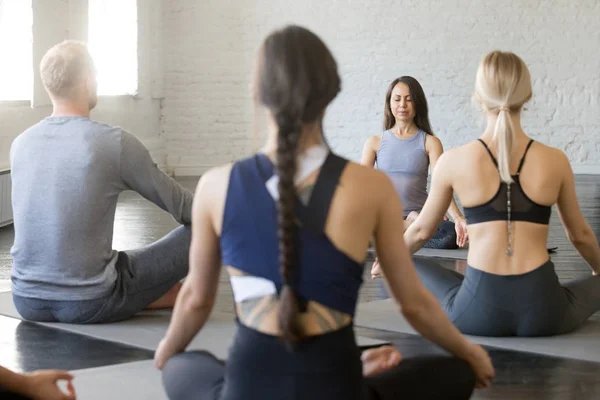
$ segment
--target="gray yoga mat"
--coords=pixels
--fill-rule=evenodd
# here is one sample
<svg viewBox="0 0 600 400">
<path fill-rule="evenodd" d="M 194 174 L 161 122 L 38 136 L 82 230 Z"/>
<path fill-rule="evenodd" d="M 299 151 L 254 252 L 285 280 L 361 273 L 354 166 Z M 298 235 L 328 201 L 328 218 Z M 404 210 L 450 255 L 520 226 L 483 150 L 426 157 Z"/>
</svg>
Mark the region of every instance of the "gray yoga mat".
<svg viewBox="0 0 600 400">
<path fill-rule="evenodd" d="M 468 255 L 468 248 L 463 248 L 450 250 L 436 249 L 423 248 L 415 253 L 416 256 L 431 257 L 445 258 L 450 259 L 462 260 L 466 260 Z"/>
<path fill-rule="evenodd" d="M 0 293 L 2 292 L 6 292 L 11 290 L 11 281 L 9 280 L 0 280 Z"/>
<path fill-rule="evenodd" d="M 145 311 L 126 321 L 108 324 L 81 325 L 57 323 L 42 323 L 44 325 L 102 339 L 126 344 L 154 351 L 165 334 L 169 324 L 171 316 L 171 310 L 158 310 L 156 311 Z M 209 320 L 190 344 L 188 350 L 206 349 L 220 358 L 226 358 L 231 341 L 235 333 L 236 327 L 233 314 L 213 312 Z M 12 292 L 0 293 L 0 314 L 18 319 L 22 319 L 15 308 L 12 299 Z M 357 342 L 359 346 L 378 346 L 389 342 L 357 336 Z"/>
<path fill-rule="evenodd" d="M 463 248 L 450 250 L 422 248 L 415 253 L 416 256 L 431 257 L 444 258 L 448 259 L 463 260 L 467 259 L 468 252 L 468 247 Z M 374 259 L 375 255 L 374 249 L 369 249 L 367 255 L 370 260 Z"/>
<path fill-rule="evenodd" d="M 154 400 L 168 400 L 162 385 L 161 372 L 155 368 L 152 360 L 148 360 L 102 367 L 72 371 L 74 378 L 73 383 L 78 399 L 93 400 L 131 400 L 135 399 Z M 65 384 L 60 385 L 64 390 Z"/>
<path fill-rule="evenodd" d="M 475 343 L 500 348 L 548 355 L 596 362 L 600 362 L 600 321 L 588 321 L 584 325 L 574 332 L 558 336 L 533 338 L 510 337 L 504 338 L 496 338 L 466 335 Z M 355 324 L 357 326 L 409 334 L 417 334 L 400 313 L 393 298 L 385 300 L 363 303 L 358 306 Z"/>
</svg>

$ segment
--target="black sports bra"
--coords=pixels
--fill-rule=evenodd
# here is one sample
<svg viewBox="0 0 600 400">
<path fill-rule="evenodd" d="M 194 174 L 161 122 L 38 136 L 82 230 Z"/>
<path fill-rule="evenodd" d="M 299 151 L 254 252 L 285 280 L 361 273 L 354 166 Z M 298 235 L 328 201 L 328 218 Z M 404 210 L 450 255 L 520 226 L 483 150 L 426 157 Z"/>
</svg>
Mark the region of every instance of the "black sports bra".
<svg viewBox="0 0 600 400">
<path fill-rule="evenodd" d="M 551 206 L 541 205 L 533 201 L 524 193 L 519 180 L 519 176 L 527 153 L 533 141 L 533 138 L 528 144 L 518 167 L 517 174 L 512 176 L 514 182 L 508 187 L 507 183 L 501 182 L 497 192 L 489 201 L 481 205 L 472 207 L 464 207 L 464 214 L 468 224 L 473 224 L 491 221 L 522 221 L 548 225 L 551 214 Z M 498 169 L 498 164 L 496 159 L 491 152 L 488 146 L 480 139 L 478 139 L 483 145 L 492 159 Z M 510 199 L 508 195 L 510 189 Z M 510 216 L 508 215 L 510 206 Z"/>
</svg>

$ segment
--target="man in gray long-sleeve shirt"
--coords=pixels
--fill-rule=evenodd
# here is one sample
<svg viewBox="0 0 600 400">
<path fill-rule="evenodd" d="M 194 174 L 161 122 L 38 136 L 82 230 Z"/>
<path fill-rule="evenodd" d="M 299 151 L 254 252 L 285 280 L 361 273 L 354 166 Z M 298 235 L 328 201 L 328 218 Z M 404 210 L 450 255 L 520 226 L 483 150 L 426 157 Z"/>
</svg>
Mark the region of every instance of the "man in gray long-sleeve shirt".
<svg viewBox="0 0 600 400">
<path fill-rule="evenodd" d="M 14 261 L 12 273 L 13 297 L 17 309 L 24 318 L 36 321 L 82 323 L 110 322 L 128 318 L 147 307 L 155 308 L 172 306 L 179 287 L 179 281 L 187 275 L 190 238 L 192 195 L 158 169 L 144 145 L 131 134 L 119 128 L 92 121 L 89 116 L 97 101 L 94 65 L 85 45 L 69 40 L 53 47 L 43 58 L 40 67 L 42 80 L 53 102 L 53 114 L 27 130 L 14 140 L 11 149 L 12 199 L 14 216 L 15 241 L 11 251 Z M 123 190 L 134 190 L 172 215 L 182 225 L 160 240 L 142 249 L 120 252 L 112 249 L 114 217 L 118 196 Z"/>
</svg>

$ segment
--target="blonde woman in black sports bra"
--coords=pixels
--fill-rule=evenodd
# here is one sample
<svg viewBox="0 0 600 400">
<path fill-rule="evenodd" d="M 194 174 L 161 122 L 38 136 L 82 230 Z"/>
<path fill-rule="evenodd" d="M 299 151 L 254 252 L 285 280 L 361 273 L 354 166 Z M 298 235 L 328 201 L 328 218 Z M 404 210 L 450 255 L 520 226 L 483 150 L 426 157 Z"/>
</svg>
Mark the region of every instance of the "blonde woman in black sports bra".
<svg viewBox="0 0 600 400">
<path fill-rule="evenodd" d="M 453 322 L 463 333 L 487 336 L 543 336 L 561 334 L 575 329 L 600 308 L 600 251 L 596 237 L 582 215 L 576 197 L 573 173 L 569 161 L 563 152 L 534 141 L 525 134 L 520 125 L 520 110 L 532 96 L 530 74 L 524 62 L 513 53 L 494 51 L 482 60 L 476 77 L 475 98 L 481 105 L 487 119 L 487 128 L 479 140 L 446 152 L 440 158 L 433 174 L 431 190 L 422 212 L 405 233 L 405 240 L 411 252 L 416 252 L 435 232 L 455 192 L 464 208 L 470 242 L 467 271 L 464 276 L 444 268 L 429 260 L 415 260 L 415 265 L 423 283 L 438 299 Z M 569 239 L 594 272 L 591 276 L 560 286 L 546 247 L 551 209 L 555 203 Z"/>
</svg>

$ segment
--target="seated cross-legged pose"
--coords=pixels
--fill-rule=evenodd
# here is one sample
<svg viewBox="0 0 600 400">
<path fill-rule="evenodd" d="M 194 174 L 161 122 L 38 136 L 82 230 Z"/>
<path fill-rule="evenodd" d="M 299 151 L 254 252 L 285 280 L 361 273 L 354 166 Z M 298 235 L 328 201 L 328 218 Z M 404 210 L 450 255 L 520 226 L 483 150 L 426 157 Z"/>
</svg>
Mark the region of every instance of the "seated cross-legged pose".
<svg viewBox="0 0 600 400">
<path fill-rule="evenodd" d="M 386 173 L 392 181 L 404 207 L 405 226 L 409 226 L 420 213 L 427 198 L 427 180 L 430 167 L 432 172 L 443 151 L 442 143 L 432 132 L 429 121 L 427 100 L 421 85 L 414 77 L 403 76 L 391 82 L 386 94 L 384 110 L 384 133 L 369 137 L 364 145 L 361 161 L 363 165 L 372 166 L 376 164 L 378 169 Z M 446 249 L 454 249 L 465 246 L 467 239 L 466 221 L 454 201 L 452 199 L 448 211 L 454 223 L 445 219 L 438 225 L 435 235 L 423 246 L 427 248 Z"/>
<path fill-rule="evenodd" d="M 572 331 L 600 308 L 600 275 L 600 247 L 590 227 L 582 215 L 577 201 L 572 170 L 569 161 L 563 152 L 534 141 L 525 134 L 520 123 L 520 110 L 533 95 L 528 68 L 514 53 L 493 51 L 482 60 L 476 77 L 475 98 L 482 106 L 487 119 L 487 128 L 478 140 L 447 152 L 440 159 L 433 176 L 430 194 L 422 212 L 405 233 L 405 241 L 413 253 L 432 236 L 454 192 L 461 201 L 468 224 L 470 243 L 466 276 L 443 268 L 431 260 L 415 260 L 416 269 L 423 283 L 438 299 L 453 322 L 463 333 L 487 336 L 548 336 Z M 555 203 L 569 239 L 593 270 L 594 275 L 560 285 L 546 247 L 551 209 Z"/>
<path fill-rule="evenodd" d="M 270 130 L 264 151 L 235 163 L 212 170 L 201 177 L 194 201 L 189 275 L 177 299 L 171 323 L 155 354 L 156 367 L 163 369 L 164 386 L 170 399 L 275 399 L 354 400 L 412 398 L 468 399 L 475 385 L 487 386 L 495 371 L 485 350 L 467 341 L 450 322 L 434 297 L 420 284 L 404 242 L 396 240 L 403 234 L 401 202 L 387 176 L 379 171 L 352 163 L 332 153 L 323 142 L 322 123 L 327 105 L 336 97 L 341 85 L 335 60 L 323 42 L 307 29 L 291 26 L 270 34 L 259 50 L 254 78 L 257 101 L 267 109 Z M 416 330 L 454 355 L 401 360 L 399 352 L 389 345 L 360 352 L 355 340 L 353 317 L 362 280 L 364 258 L 371 236 L 375 236 L 383 269 L 390 274 L 391 292 L 400 305 L 400 309 Z M 214 303 L 222 264 L 229 272 L 237 317 L 237 329 L 226 363 L 203 351 L 184 352 L 188 344 L 207 321 Z"/>
<path fill-rule="evenodd" d="M 172 307 L 183 278 L 187 275 L 189 253 L 192 194 L 157 168 L 148 151 L 136 137 L 120 128 L 90 120 L 90 112 L 98 102 L 94 65 L 85 45 L 76 42 L 66 41 L 55 46 L 46 53 L 40 64 L 41 79 L 53 103 L 53 114 L 28 129 L 14 140 L 10 151 L 15 238 L 11 252 L 14 261 L 11 275 L 13 299 L 17 310 L 24 319 L 43 322 L 90 323 L 110 322 L 125 319 L 146 308 Z M 129 251 L 117 251 L 112 248 L 114 220 L 118 196 L 124 190 L 134 190 L 170 214 L 182 225 L 158 241 L 145 247 Z"/>
</svg>

